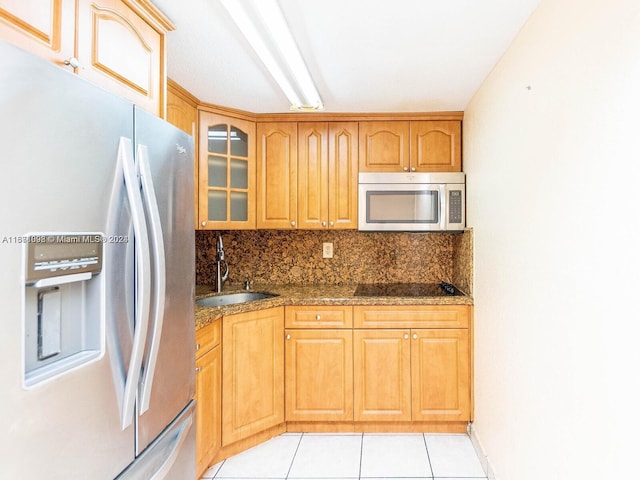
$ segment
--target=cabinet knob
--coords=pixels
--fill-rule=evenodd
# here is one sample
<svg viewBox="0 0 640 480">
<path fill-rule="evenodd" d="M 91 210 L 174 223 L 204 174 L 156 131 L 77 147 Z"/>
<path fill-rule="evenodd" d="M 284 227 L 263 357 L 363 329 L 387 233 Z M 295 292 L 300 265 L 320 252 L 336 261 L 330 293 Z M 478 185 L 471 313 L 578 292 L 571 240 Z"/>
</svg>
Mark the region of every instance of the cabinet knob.
<svg viewBox="0 0 640 480">
<path fill-rule="evenodd" d="M 285 340 L 289 340 L 291 339 L 291 335 L 289 334 L 287 334 L 285 338 L 287 339 Z"/>
<path fill-rule="evenodd" d="M 414 333 L 412 337 L 414 340 L 418 339 L 418 334 L 416 333 Z"/>
<path fill-rule="evenodd" d="M 202 221 L 201 223 L 201 227 L 202 225 L 203 227 L 207 225 L 207 222 L 206 221 Z"/>
<path fill-rule="evenodd" d="M 317 321 L 321 320 L 321 316 L 322 315 L 318 314 L 317 313 L 316 318 Z"/>
<path fill-rule="evenodd" d="M 325 227 L 327 226 L 327 222 L 326 221 L 322 221 L 322 226 Z"/>
<path fill-rule="evenodd" d="M 296 222 L 295 221 L 291 221 L 291 223 L 290 223 L 292 227 L 296 225 Z"/>
<path fill-rule="evenodd" d="M 409 339 L 409 334 L 407 333 L 405 333 L 403 337 L 405 340 L 408 339 Z"/>
<path fill-rule="evenodd" d="M 332 221 L 330 221 L 329 224 L 330 227 L 333 227 L 334 226 L 334 222 Z"/>
<path fill-rule="evenodd" d="M 403 171 L 408 171 L 408 167 L 403 167 Z"/>
<path fill-rule="evenodd" d="M 196 351 L 198 351 L 201 347 L 202 346 L 198 343 L 197 342 L 195 347 Z"/>
<path fill-rule="evenodd" d="M 198 373 L 202 371 L 202 368 L 200 367 L 196 367 L 195 369 L 196 373 Z"/>
<path fill-rule="evenodd" d="M 71 66 L 74 70 L 78 68 L 80 65 L 78 59 L 74 57 L 70 57 L 69 59 L 63 61 L 64 65 L 69 66 Z"/>
<path fill-rule="evenodd" d="M 416 171 L 416 168 L 415 167 L 411 167 L 411 171 L 414 172 Z"/>
</svg>

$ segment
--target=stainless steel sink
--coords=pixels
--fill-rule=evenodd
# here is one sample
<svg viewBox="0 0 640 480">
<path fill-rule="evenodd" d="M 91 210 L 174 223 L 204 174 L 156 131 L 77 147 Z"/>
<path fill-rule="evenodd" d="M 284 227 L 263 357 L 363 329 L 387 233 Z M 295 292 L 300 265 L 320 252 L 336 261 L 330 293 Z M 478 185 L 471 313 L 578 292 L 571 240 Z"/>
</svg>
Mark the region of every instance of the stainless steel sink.
<svg viewBox="0 0 640 480">
<path fill-rule="evenodd" d="M 211 296 L 196 300 L 196 305 L 203 307 L 225 306 L 265 299 L 279 296 L 276 294 L 265 292 L 239 292 L 237 293 L 233 293 Z"/>
</svg>

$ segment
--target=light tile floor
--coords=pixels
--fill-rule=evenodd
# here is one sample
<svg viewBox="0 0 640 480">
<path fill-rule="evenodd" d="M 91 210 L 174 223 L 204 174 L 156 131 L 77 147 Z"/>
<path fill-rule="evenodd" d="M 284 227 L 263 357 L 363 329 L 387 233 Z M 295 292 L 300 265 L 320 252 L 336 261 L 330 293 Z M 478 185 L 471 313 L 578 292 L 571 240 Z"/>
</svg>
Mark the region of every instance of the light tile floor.
<svg viewBox="0 0 640 480">
<path fill-rule="evenodd" d="M 357 479 L 466 480 L 487 479 L 468 436 L 463 434 L 338 434 L 286 433 L 228 459 L 212 467 L 203 475 L 202 479 L 231 480 L 285 480 L 352 480 Z"/>
</svg>

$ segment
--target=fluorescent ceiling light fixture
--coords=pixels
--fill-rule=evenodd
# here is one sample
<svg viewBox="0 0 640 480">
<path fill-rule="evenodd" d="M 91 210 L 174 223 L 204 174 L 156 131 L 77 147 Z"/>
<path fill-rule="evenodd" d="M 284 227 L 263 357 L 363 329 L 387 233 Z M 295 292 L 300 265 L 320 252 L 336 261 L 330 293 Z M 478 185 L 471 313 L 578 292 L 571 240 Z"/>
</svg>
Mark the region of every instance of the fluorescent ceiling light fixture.
<svg viewBox="0 0 640 480">
<path fill-rule="evenodd" d="M 292 110 L 314 111 L 324 109 L 322 101 L 285 20 L 277 0 L 220 0 L 242 33 L 255 51 L 290 102 Z"/>
</svg>

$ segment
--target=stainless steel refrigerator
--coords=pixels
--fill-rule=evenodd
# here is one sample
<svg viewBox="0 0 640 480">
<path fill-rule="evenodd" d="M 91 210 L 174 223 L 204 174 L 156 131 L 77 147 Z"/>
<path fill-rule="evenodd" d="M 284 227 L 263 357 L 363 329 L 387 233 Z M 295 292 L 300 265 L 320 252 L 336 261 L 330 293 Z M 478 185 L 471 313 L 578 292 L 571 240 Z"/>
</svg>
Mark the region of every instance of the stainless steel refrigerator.
<svg viewBox="0 0 640 480">
<path fill-rule="evenodd" d="M 92 479 L 191 480 L 195 478 L 194 371 L 194 314 L 193 138 L 158 118 L 52 64 L 0 41 L 0 326 L 0 479 Z"/>
</svg>

